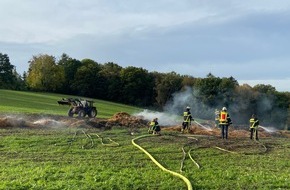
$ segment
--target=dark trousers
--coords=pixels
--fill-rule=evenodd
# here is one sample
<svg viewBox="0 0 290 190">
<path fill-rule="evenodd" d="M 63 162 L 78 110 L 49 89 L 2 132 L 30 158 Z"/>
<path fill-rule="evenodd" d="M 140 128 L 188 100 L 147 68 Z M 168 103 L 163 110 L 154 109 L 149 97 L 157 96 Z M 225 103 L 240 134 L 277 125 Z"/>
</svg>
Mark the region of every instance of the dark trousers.
<svg viewBox="0 0 290 190">
<path fill-rule="evenodd" d="M 228 137 L 228 125 L 221 125 L 221 136 L 223 140 L 224 138 L 227 139 Z"/>
<path fill-rule="evenodd" d="M 189 129 L 189 127 L 190 123 L 188 122 L 183 122 L 182 124 L 183 130 L 188 129 Z"/>
<path fill-rule="evenodd" d="M 251 139 L 253 139 L 254 135 L 255 135 L 255 139 L 258 140 L 258 130 L 255 128 L 250 128 L 250 133 L 251 131 L 250 138 Z M 256 134 L 254 134 L 254 133 L 255 133 Z"/>
</svg>

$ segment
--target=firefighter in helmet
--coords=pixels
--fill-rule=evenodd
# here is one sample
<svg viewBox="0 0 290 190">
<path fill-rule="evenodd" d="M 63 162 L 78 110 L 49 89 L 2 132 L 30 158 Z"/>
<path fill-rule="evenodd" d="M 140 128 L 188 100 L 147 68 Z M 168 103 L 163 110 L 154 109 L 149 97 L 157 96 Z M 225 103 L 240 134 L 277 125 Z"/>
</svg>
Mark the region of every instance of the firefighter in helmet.
<svg viewBox="0 0 290 190">
<path fill-rule="evenodd" d="M 190 108 L 191 107 L 187 106 L 185 111 L 183 113 L 183 119 L 181 132 L 185 132 L 183 131 L 188 130 L 189 132 L 189 128 L 191 124 L 191 121 L 195 121 L 194 120 L 191 115 Z"/>
<path fill-rule="evenodd" d="M 258 137 L 258 131 L 259 121 L 255 114 L 252 114 L 252 115 L 249 121 L 250 125 L 250 139 L 256 138 L 254 139 L 259 140 Z"/>
<path fill-rule="evenodd" d="M 158 123 L 158 118 L 155 118 L 150 122 L 148 132 L 150 134 L 160 134 L 161 129 Z"/>
<path fill-rule="evenodd" d="M 153 118 L 149 124 L 148 133 L 151 134 L 153 133 L 153 129 L 155 125 L 155 117 L 154 120 Z"/>
<path fill-rule="evenodd" d="M 227 139 L 228 137 L 228 129 L 229 125 L 233 124 L 232 123 L 231 119 L 227 111 L 227 108 L 225 107 L 224 106 L 220 112 L 219 119 L 219 125 L 221 129 L 221 135 L 222 139 Z"/>
<path fill-rule="evenodd" d="M 153 134 L 157 135 L 161 135 L 160 134 L 161 129 L 158 122 L 158 118 L 155 118 L 154 120 L 153 133 Z"/>
</svg>

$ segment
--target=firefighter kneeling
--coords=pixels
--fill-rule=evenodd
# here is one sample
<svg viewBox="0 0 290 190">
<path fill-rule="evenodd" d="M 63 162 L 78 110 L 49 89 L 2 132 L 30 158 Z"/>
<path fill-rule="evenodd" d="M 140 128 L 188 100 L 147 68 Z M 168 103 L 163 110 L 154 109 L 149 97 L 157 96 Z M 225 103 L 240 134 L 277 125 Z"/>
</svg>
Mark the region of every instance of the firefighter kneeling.
<svg viewBox="0 0 290 190">
<path fill-rule="evenodd" d="M 158 118 L 154 118 L 150 123 L 150 126 L 148 132 L 150 134 L 155 134 L 160 135 L 161 128 L 160 127 L 158 122 Z"/>
</svg>

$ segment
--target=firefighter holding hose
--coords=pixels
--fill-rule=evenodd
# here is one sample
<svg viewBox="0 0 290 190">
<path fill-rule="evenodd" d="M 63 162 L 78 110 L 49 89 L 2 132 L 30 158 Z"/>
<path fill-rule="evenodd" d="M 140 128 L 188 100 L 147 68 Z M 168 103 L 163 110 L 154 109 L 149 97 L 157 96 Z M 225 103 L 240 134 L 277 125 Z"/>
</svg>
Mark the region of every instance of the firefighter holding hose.
<svg viewBox="0 0 290 190">
<path fill-rule="evenodd" d="M 221 128 L 221 135 L 222 139 L 227 139 L 228 137 L 228 129 L 229 125 L 233 124 L 232 123 L 231 119 L 227 111 L 227 108 L 225 107 L 224 106 L 220 112 L 219 119 L 219 125 Z"/>
<path fill-rule="evenodd" d="M 190 108 L 191 107 L 187 106 L 186 109 L 183 114 L 183 119 L 181 132 L 184 132 L 186 129 L 188 132 L 191 124 L 191 121 L 195 121 L 194 120 L 191 115 Z"/>
<path fill-rule="evenodd" d="M 161 128 L 160 127 L 158 122 L 158 118 L 154 118 L 150 123 L 149 129 L 148 132 L 150 134 L 155 134 L 160 135 Z"/>
<path fill-rule="evenodd" d="M 258 137 L 258 131 L 259 121 L 255 114 L 252 114 L 252 115 L 249 121 L 250 125 L 250 139 L 256 138 L 254 139 L 259 140 Z"/>
</svg>

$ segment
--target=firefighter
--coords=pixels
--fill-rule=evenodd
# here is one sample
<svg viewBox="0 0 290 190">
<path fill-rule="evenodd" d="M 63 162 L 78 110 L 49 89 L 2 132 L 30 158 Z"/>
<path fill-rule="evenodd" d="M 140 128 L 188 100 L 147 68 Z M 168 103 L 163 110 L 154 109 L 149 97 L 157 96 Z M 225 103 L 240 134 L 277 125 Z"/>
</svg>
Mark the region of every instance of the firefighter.
<svg viewBox="0 0 290 190">
<path fill-rule="evenodd" d="M 155 118 L 154 120 L 153 133 L 153 134 L 157 135 L 161 135 L 160 134 L 161 129 L 158 122 L 158 118 Z"/>
<path fill-rule="evenodd" d="M 252 115 L 249 121 L 250 125 L 250 139 L 256 138 L 254 139 L 259 140 L 258 137 L 258 131 L 259 121 L 255 114 L 252 114 Z"/>
<path fill-rule="evenodd" d="M 148 132 L 149 134 L 153 134 L 153 129 L 155 125 L 155 119 L 157 118 L 152 119 L 152 120 L 149 124 Z"/>
<path fill-rule="evenodd" d="M 220 111 L 217 109 L 215 109 L 215 127 L 219 127 L 219 123 Z"/>
<path fill-rule="evenodd" d="M 188 130 L 189 132 L 189 128 L 191 124 L 191 121 L 195 121 L 194 120 L 191 115 L 190 108 L 191 107 L 187 106 L 186 109 L 183 114 L 183 120 L 181 132 L 185 132 L 183 131 Z"/>
<path fill-rule="evenodd" d="M 231 123 L 232 125 L 231 119 L 227 111 L 227 108 L 225 107 L 224 106 L 220 112 L 219 119 L 219 125 L 221 129 L 221 135 L 222 139 L 227 139 L 228 137 L 228 128 Z"/>
</svg>

